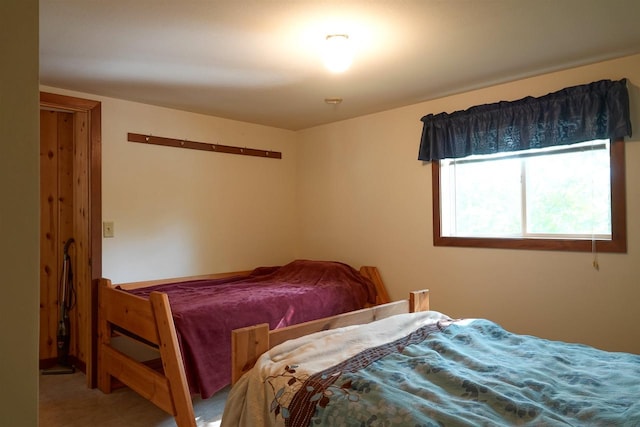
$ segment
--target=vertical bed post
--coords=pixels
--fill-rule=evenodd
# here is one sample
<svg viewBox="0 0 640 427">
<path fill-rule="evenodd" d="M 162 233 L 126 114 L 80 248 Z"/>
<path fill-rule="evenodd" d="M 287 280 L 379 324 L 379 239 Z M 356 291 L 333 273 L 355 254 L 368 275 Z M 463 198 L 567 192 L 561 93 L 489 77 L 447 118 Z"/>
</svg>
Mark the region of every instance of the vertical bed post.
<svg viewBox="0 0 640 427">
<path fill-rule="evenodd" d="M 359 271 L 361 275 L 367 278 L 374 284 L 376 292 L 376 305 L 384 304 L 391 302 L 391 301 L 384 283 L 381 277 L 378 269 L 374 266 L 362 266 Z"/>
<path fill-rule="evenodd" d="M 270 347 L 269 332 L 269 324 L 264 323 L 258 325 L 241 328 L 232 331 L 232 344 L 231 357 L 232 361 L 231 384 L 235 384 L 241 376 L 252 368 L 259 356 L 268 351 Z"/>
<path fill-rule="evenodd" d="M 110 279 L 100 279 L 98 290 L 99 295 L 98 300 L 98 338 L 97 361 L 97 386 L 103 393 L 107 394 L 111 393 L 112 387 L 111 376 L 105 368 L 103 364 L 105 363 L 103 356 L 103 346 L 109 346 L 111 338 L 112 332 L 110 323 L 106 321 L 106 316 L 105 312 L 106 308 L 109 304 L 107 292 L 112 286 Z"/>
<path fill-rule="evenodd" d="M 185 370 L 182 361 L 181 353 L 177 339 L 177 336 L 167 295 L 162 293 L 152 292 L 149 297 L 154 313 L 158 330 L 160 344 L 159 349 L 161 356 L 164 372 L 166 377 L 169 382 L 169 388 L 175 411 L 175 418 L 176 424 L 180 427 L 196 427 L 195 417 L 190 394 L 188 388 Z"/>
<path fill-rule="evenodd" d="M 413 313 L 416 312 L 426 311 L 430 310 L 429 290 L 424 290 L 420 291 L 414 291 L 410 292 L 409 299 L 409 312 Z"/>
</svg>

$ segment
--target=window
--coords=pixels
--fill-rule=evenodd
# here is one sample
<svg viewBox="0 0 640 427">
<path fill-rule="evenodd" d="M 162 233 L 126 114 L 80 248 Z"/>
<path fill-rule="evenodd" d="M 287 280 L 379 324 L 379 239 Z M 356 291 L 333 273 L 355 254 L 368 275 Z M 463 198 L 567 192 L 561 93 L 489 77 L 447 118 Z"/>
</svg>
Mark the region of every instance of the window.
<svg viewBox="0 0 640 427">
<path fill-rule="evenodd" d="M 626 252 L 626 224 L 624 194 L 624 141 L 620 140 L 612 143 L 607 140 L 597 140 L 576 144 L 513 152 L 471 156 L 455 159 L 445 159 L 433 162 L 434 245 L 439 246 L 461 246 L 482 247 L 614 252 Z"/>
<path fill-rule="evenodd" d="M 439 246 L 460 246 L 614 252 L 626 252 L 626 226 L 624 138 L 631 135 L 631 125 L 627 79 L 603 80 L 567 88 L 536 98 L 532 97 L 481 105 L 449 113 L 428 114 L 422 117 L 423 127 L 418 155 L 419 160 L 432 163 L 434 245 Z"/>
</svg>

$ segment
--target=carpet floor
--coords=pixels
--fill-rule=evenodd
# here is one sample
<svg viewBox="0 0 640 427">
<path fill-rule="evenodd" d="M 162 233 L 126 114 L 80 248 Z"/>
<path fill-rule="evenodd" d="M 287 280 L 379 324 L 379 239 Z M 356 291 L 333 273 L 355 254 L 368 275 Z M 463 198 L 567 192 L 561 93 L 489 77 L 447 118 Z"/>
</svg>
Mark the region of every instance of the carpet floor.
<svg viewBox="0 0 640 427">
<path fill-rule="evenodd" d="M 77 372 L 72 374 L 54 375 L 40 375 L 39 384 L 39 423 L 40 427 L 144 427 L 176 427 L 174 419 L 151 403 L 128 388 L 117 389 L 110 394 L 104 394 L 99 389 L 87 389 L 85 375 Z M 193 405 L 198 427 L 218 427 L 220 422 L 229 387 L 205 400 L 194 396 Z"/>
</svg>

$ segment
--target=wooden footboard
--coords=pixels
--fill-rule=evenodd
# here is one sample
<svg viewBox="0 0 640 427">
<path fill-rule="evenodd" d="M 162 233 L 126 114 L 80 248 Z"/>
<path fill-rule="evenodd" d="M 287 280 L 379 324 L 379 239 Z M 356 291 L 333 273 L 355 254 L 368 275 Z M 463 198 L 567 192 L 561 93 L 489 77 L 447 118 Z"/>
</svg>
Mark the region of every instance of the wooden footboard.
<svg viewBox="0 0 640 427">
<path fill-rule="evenodd" d="M 149 299 L 139 297 L 114 287 L 109 279 L 101 279 L 99 285 L 98 308 L 99 333 L 98 364 L 98 387 L 105 393 L 111 393 L 116 380 L 132 389 L 174 417 L 178 427 L 196 426 L 192 402 L 168 297 L 165 293 L 151 292 Z M 112 338 L 119 335 L 124 335 L 159 351 L 163 369 L 155 370 L 113 346 Z M 168 283 L 211 278 L 219 278 L 251 273 L 247 271 L 128 283 L 117 285 L 123 289 L 132 289 Z M 376 304 L 389 303 L 389 296 L 378 271 L 375 267 L 362 267 L 359 272 L 374 283 L 376 290 Z"/>
<path fill-rule="evenodd" d="M 155 292 L 151 293 L 149 300 L 135 296 L 113 288 L 109 280 L 101 279 L 99 294 L 99 339 L 98 366 L 98 387 L 105 393 L 111 393 L 113 377 L 117 379 L 174 417 L 179 427 L 196 426 L 192 403 L 167 295 Z M 113 347 L 110 342 L 113 336 L 124 333 L 159 350 L 162 362 L 162 372 L 158 372 Z"/>
<path fill-rule="evenodd" d="M 397 301 L 334 316 L 274 330 L 269 330 L 269 324 L 263 324 L 232 330 L 232 384 L 236 383 L 242 375 L 251 369 L 262 354 L 280 343 L 316 332 L 348 326 L 368 323 L 398 314 L 418 312 L 429 310 L 429 290 L 411 292 L 408 300 Z"/>
</svg>

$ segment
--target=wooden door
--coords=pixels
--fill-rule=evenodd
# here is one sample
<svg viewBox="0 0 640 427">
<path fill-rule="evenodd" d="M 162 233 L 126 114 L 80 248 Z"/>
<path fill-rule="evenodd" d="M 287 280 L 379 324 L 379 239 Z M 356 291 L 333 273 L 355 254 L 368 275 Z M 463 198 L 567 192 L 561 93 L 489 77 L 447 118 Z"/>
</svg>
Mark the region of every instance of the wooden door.
<svg viewBox="0 0 640 427">
<path fill-rule="evenodd" d="M 73 236 L 73 140 L 74 122 L 72 113 L 41 110 L 40 115 L 40 345 L 39 354 L 41 365 L 50 365 L 57 358 L 57 327 L 59 318 L 58 293 L 61 276 L 62 255 L 65 242 Z M 77 345 L 77 321 L 71 323 L 75 333 L 70 334 L 74 341 L 70 349 Z M 71 246 L 70 253 L 72 265 L 75 265 L 75 252 Z"/>
<path fill-rule="evenodd" d="M 69 334 L 70 338 L 69 361 L 85 372 L 91 345 L 91 280 L 89 248 L 90 236 L 88 203 L 89 199 L 88 126 L 87 112 L 68 112 L 42 109 L 40 113 L 40 208 L 40 349 L 39 354 L 41 367 L 45 368 L 54 365 L 58 356 L 57 337 L 58 323 L 60 319 L 60 285 L 62 278 L 63 251 L 66 243 L 73 239 L 73 243 L 67 246 L 73 277 L 68 286 L 72 286 Z"/>
<path fill-rule="evenodd" d="M 44 125 L 57 130 L 41 131 L 46 141 L 41 149 L 41 182 L 43 190 L 41 194 L 42 230 L 41 241 L 44 260 L 41 264 L 43 279 L 41 285 L 41 322 L 40 351 L 41 361 L 58 354 L 53 325 L 58 319 L 57 288 L 62 261 L 61 252 L 70 229 L 75 242 L 70 248 L 76 294 L 76 305 L 71 314 L 71 358 L 79 369 L 86 371 L 88 387 L 95 387 L 97 382 L 96 358 L 97 354 L 97 284 L 101 273 L 101 103 L 97 101 L 49 93 L 40 92 L 41 119 Z M 69 127 L 72 127 L 73 141 L 70 157 L 68 142 L 57 142 L 68 138 Z M 55 166 L 57 170 L 54 177 L 51 171 Z M 54 223 L 58 236 L 53 235 Z M 62 162 L 64 166 L 57 166 Z"/>
</svg>

